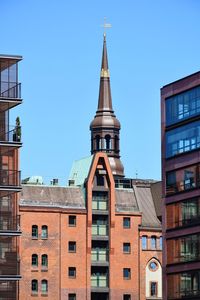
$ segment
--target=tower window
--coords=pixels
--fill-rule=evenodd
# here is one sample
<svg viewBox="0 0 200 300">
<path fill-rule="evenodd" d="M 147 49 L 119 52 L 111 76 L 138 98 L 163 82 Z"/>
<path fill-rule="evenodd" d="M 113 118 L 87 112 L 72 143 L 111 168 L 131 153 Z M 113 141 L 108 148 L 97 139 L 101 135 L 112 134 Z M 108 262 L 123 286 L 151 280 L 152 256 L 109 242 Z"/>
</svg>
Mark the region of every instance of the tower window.
<svg viewBox="0 0 200 300">
<path fill-rule="evenodd" d="M 119 139 L 117 135 L 115 135 L 114 142 L 115 153 L 116 152 L 120 151 L 119 150 Z"/>
<path fill-rule="evenodd" d="M 104 186 L 104 176 L 98 174 L 96 177 L 97 182 L 97 186 Z"/>
<path fill-rule="evenodd" d="M 35 239 L 33 238 L 37 239 L 38 237 L 38 226 L 37 225 L 33 225 L 32 228 L 32 238 Z"/>
<path fill-rule="evenodd" d="M 95 138 L 96 144 L 96 150 L 99 151 L 100 149 L 100 137 L 98 134 Z"/>
<path fill-rule="evenodd" d="M 42 227 L 42 234 L 41 235 L 42 239 L 44 239 L 48 238 L 48 226 L 44 225 Z"/>
<path fill-rule="evenodd" d="M 110 135 L 106 135 L 105 138 L 105 146 L 106 150 L 110 150 L 111 148 L 111 136 Z"/>
<path fill-rule="evenodd" d="M 68 225 L 71 227 L 75 227 L 76 225 L 76 216 L 70 215 L 68 221 Z"/>
</svg>

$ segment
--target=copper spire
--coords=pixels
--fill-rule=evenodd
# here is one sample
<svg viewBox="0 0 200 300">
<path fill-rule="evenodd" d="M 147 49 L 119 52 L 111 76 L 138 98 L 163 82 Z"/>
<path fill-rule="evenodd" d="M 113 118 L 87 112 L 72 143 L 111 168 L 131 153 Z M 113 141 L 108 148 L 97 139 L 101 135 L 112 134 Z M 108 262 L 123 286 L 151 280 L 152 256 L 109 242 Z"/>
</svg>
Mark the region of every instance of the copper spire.
<svg viewBox="0 0 200 300">
<path fill-rule="evenodd" d="M 104 32 L 103 50 L 102 59 L 101 70 L 100 85 L 99 94 L 98 107 L 97 111 L 108 111 L 113 112 L 112 103 L 111 91 L 110 84 L 110 77 L 108 65 L 107 51 L 106 42 L 106 36 Z"/>
<path fill-rule="evenodd" d="M 120 139 L 120 123 L 116 117 L 113 110 L 112 103 L 110 83 L 110 77 L 108 65 L 107 51 L 106 42 L 106 35 L 104 34 L 102 59 L 100 81 L 98 107 L 94 118 L 90 125 L 91 135 L 91 153 L 102 152 L 106 152 L 109 158 L 110 163 L 113 175 L 121 177 L 124 176 L 124 169 L 120 159 L 120 147 L 119 143 Z"/>
</svg>

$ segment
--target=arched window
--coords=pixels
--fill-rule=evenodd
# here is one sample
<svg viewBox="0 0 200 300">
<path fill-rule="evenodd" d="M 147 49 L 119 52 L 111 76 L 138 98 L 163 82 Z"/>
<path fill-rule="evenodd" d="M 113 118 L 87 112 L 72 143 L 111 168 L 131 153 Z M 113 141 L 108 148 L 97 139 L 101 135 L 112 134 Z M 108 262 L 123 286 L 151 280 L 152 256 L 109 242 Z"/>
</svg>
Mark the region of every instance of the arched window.
<svg viewBox="0 0 200 300">
<path fill-rule="evenodd" d="M 42 239 L 44 239 L 48 238 L 48 226 L 44 225 L 42 225 L 42 231 L 41 235 Z"/>
<path fill-rule="evenodd" d="M 32 294 L 33 293 L 38 293 L 38 281 L 35 279 L 33 279 L 31 283 Z"/>
<path fill-rule="evenodd" d="M 100 137 L 98 134 L 95 138 L 96 144 L 96 151 L 99 151 L 100 149 Z"/>
<path fill-rule="evenodd" d="M 115 135 L 114 142 L 114 146 L 115 152 L 118 152 L 119 150 L 119 139 L 117 135 Z"/>
<path fill-rule="evenodd" d="M 152 236 L 151 239 L 151 249 L 156 249 L 156 236 Z"/>
<path fill-rule="evenodd" d="M 33 225 L 32 228 L 32 238 L 38 238 L 38 226 L 37 225 Z"/>
<path fill-rule="evenodd" d="M 146 250 L 147 248 L 147 236 L 142 236 L 142 250 Z"/>
<path fill-rule="evenodd" d="M 33 267 L 37 267 L 38 265 L 38 255 L 36 254 L 32 254 L 32 265 Z"/>
<path fill-rule="evenodd" d="M 106 150 L 110 150 L 111 148 L 111 136 L 110 135 L 106 135 L 105 138 L 105 146 Z"/>
<path fill-rule="evenodd" d="M 43 254 L 41 259 L 41 263 L 42 267 L 46 267 L 47 269 L 48 265 L 48 255 L 47 254 Z"/>
<path fill-rule="evenodd" d="M 44 279 L 41 281 L 41 292 L 43 293 L 47 293 L 48 291 L 48 281 Z"/>
</svg>

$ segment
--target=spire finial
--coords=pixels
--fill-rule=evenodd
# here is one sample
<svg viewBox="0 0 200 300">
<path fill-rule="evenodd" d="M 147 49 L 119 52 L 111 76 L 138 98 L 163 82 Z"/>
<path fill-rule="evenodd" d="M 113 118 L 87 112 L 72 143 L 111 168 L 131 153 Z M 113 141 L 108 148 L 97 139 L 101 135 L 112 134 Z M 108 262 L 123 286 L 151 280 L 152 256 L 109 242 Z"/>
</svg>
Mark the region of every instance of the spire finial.
<svg viewBox="0 0 200 300">
<path fill-rule="evenodd" d="M 111 28 L 113 26 L 111 24 L 106 22 L 106 17 L 104 17 L 104 24 L 101 26 L 104 27 L 104 32 L 103 37 L 104 35 L 104 42 L 106 38 L 106 30 L 107 28 Z"/>
</svg>

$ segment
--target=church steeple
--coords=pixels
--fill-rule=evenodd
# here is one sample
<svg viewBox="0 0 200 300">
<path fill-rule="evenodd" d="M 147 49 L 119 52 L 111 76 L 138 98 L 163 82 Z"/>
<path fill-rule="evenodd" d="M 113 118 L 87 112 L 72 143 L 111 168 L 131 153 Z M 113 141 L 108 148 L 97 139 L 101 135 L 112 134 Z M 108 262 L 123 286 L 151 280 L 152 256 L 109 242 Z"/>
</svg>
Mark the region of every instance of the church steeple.
<svg viewBox="0 0 200 300">
<path fill-rule="evenodd" d="M 110 83 L 110 75 L 108 66 L 108 62 L 106 40 L 106 35 L 104 34 L 102 59 L 100 79 L 98 106 L 95 117 L 94 118 L 90 125 L 91 135 L 91 153 L 99 152 L 106 152 L 109 158 L 110 163 L 112 171 L 114 176 L 124 176 L 124 169 L 120 159 L 120 150 L 119 141 L 120 127 L 120 123 L 116 117 L 112 105 L 112 101 Z"/>
</svg>

